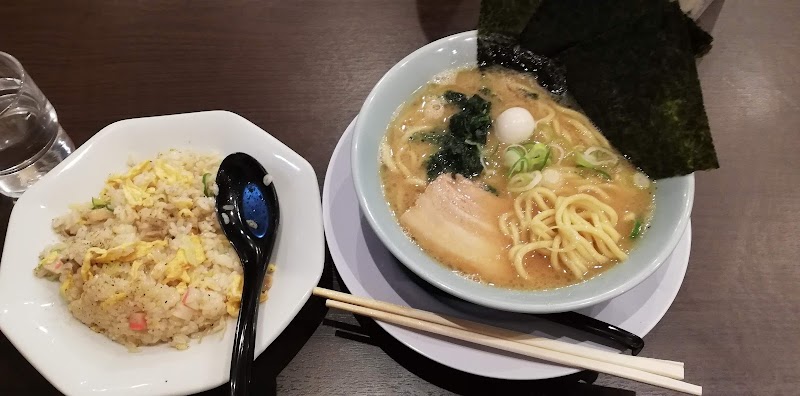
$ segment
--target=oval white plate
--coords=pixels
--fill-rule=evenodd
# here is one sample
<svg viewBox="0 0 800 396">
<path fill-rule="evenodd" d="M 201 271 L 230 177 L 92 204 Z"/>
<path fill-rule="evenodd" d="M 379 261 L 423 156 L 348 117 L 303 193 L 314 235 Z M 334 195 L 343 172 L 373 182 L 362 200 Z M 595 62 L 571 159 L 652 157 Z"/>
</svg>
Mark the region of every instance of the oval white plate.
<svg viewBox="0 0 800 396">
<path fill-rule="evenodd" d="M 352 294 L 496 325 L 534 334 L 575 342 L 570 335 L 582 340 L 583 335 L 562 327 L 526 315 L 492 310 L 459 300 L 429 285 L 414 275 L 395 259 L 374 233 L 361 213 L 353 184 L 350 160 L 350 149 L 353 123 L 351 123 L 336 147 L 329 165 L 323 190 L 323 216 L 329 248 L 336 267 L 344 282 Z M 688 264 L 692 228 L 688 225 L 682 238 L 671 255 L 656 272 L 633 289 L 609 301 L 577 311 L 621 327 L 640 336 L 647 334 L 665 314 L 678 292 Z M 571 374 L 579 370 L 528 359 L 505 353 L 416 332 L 377 321 L 388 333 L 418 353 L 447 366 L 470 373 L 493 378 L 529 380 L 549 378 Z M 609 348 L 593 343 L 583 342 L 601 348 Z"/>
<path fill-rule="evenodd" d="M 228 380 L 235 320 L 231 318 L 225 332 L 204 338 L 201 343 L 193 342 L 187 351 L 178 351 L 167 346 L 143 347 L 139 353 L 129 353 L 126 348 L 94 332 L 71 316 L 59 295 L 58 284 L 34 277 L 33 270 L 43 247 L 58 240 L 49 226 L 53 218 L 66 212 L 70 203 L 88 200 L 99 191 L 109 173 L 123 171 L 129 156 L 145 159 L 172 148 L 216 152 L 221 156 L 240 151 L 253 155 L 273 175 L 279 198 L 282 215 L 273 261 L 277 268 L 268 301 L 260 306 L 257 326 L 256 357 L 285 329 L 304 304 L 319 281 L 324 263 L 324 240 L 317 178 L 313 169 L 307 161 L 254 124 L 231 112 L 212 111 L 118 121 L 103 129 L 30 189 L 17 202 L 12 212 L 0 268 L 0 329 L 41 374 L 63 393 L 70 395 L 106 395 L 125 396 L 186 395 L 219 386 Z"/>
</svg>

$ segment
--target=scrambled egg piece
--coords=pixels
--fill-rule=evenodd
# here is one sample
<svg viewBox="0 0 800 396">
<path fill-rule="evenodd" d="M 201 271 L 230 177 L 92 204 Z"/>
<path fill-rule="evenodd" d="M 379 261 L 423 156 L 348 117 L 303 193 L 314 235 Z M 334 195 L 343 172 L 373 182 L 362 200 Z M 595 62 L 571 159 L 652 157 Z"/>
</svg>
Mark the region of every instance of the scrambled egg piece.
<svg viewBox="0 0 800 396">
<path fill-rule="evenodd" d="M 131 205 L 148 207 L 152 206 L 156 200 L 153 195 L 156 191 L 155 186 L 156 179 L 165 181 L 170 184 L 182 183 L 183 184 L 190 184 L 196 181 L 196 178 L 189 172 L 185 170 L 176 168 L 168 164 L 163 159 L 157 159 L 154 161 L 145 161 L 135 166 L 125 174 L 112 176 L 108 179 L 104 188 L 100 195 L 101 197 L 108 196 L 107 191 L 119 186 L 122 190 L 126 200 Z M 134 181 L 135 177 L 152 170 L 155 175 L 155 180 L 139 180 L 140 183 L 145 185 L 137 185 Z M 180 199 L 173 202 L 179 209 L 191 209 L 193 202 L 190 200 Z"/>
<path fill-rule="evenodd" d="M 191 235 L 188 239 L 188 243 L 185 243 L 183 247 L 186 251 L 187 259 L 191 265 L 196 266 L 200 264 L 206 260 L 206 255 L 199 236 L 195 235 Z"/>
<path fill-rule="evenodd" d="M 238 315 L 240 305 L 243 286 L 243 277 L 237 273 L 234 273 L 226 291 L 226 309 L 229 315 L 234 317 Z"/>
<path fill-rule="evenodd" d="M 136 274 L 141 266 L 143 264 L 141 260 L 134 260 L 131 266 L 130 275 L 130 279 L 133 280 L 136 276 Z"/>
<path fill-rule="evenodd" d="M 132 180 L 129 179 L 124 181 L 124 184 L 122 185 L 123 193 L 128 203 L 132 205 L 149 206 L 153 206 L 153 200 L 150 193 L 149 195 L 146 188 L 142 188 L 134 184 Z"/>
<path fill-rule="evenodd" d="M 206 260 L 205 252 L 200 239 L 197 235 L 191 235 L 183 242 L 175 257 L 169 262 L 166 265 L 165 273 L 163 283 L 168 283 L 178 281 L 189 284 L 191 280 L 188 270 L 202 263 Z"/>
<path fill-rule="evenodd" d="M 166 163 L 162 159 L 157 159 L 155 162 L 154 171 L 157 177 L 168 182 L 173 183 L 179 182 L 180 183 L 191 184 L 194 180 L 193 175 L 189 172 L 181 169 L 177 169 Z"/>
<path fill-rule="evenodd" d="M 83 279 L 87 280 L 92 277 L 91 267 L 92 263 L 99 264 L 107 264 L 118 261 L 133 261 L 146 256 L 153 248 L 166 246 L 166 241 L 140 242 L 136 242 L 123 244 L 106 250 L 101 248 L 93 247 L 88 249 L 84 257 L 80 272 Z"/>
<path fill-rule="evenodd" d="M 191 199 L 187 198 L 183 198 L 179 199 L 175 199 L 170 202 L 177 208 L 182 210 L 183 209 L 190 209 L 192 208 L 194 203 Z"/>
<path fill-rule="evenodd" d="M 38 264 L 40 266 L 51 263 L 51 262 L 55 261 L 58 257 L 58 251 L 54 250 L 40 260 Z"/>
<path fill-rule="evenodd" d="M 166 264 L 166 267 L 162 283 L 166 284 L 177 281 L 189 283 L 191 279 L 187 271 L 190 266 L 183 249 L 179 249 L 174 258 Z"/>
<path fill-rule="evenodd" d="M 103 309 L 107 308 L 114 304 L 115 304 L 120 301 L 127 297 L 127 294 L 123 292 L 118 292 L 109 297 L 100 304 Z"/>
<path fill-rule="evenodd" d="M 71 286 L 72 282 L 72 277 L 68 276 L 64 282 L 62 284 L 59 289 L 61 294 L 64 299 L 67 299 L 66 293 Z"/>
</svg>

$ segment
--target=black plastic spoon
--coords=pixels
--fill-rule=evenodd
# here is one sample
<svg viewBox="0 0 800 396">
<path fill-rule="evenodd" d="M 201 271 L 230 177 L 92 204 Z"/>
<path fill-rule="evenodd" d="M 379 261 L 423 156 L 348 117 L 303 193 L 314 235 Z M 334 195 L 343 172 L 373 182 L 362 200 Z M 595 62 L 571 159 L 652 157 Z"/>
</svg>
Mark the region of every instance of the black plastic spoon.
<svg viewBox="0 0 800 396">
<path fill-rule="evenodd" d="M 266 171 L 256 159 L 244 153 L 236 153 L 228 156 L 222 161 L 216 179 L 219 190 L 216 200 L 216 212 L 223 231 L 241 260 L 243 269 L 243 288 L 241 304 L 235 335 L 230 374 L 230 395 L 242 396 L 248 395 L 254 352 L 259 298 L 266 270 L 276 238 L 280 214 L 277 193 Z"/>
</svg>

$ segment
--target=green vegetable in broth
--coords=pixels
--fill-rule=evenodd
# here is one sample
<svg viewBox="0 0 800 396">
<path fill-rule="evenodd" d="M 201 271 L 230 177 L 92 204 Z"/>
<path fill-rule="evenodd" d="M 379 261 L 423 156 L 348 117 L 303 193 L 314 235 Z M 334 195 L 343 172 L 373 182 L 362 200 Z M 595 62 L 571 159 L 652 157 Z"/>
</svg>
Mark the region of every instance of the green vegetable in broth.
<svg viewBox="0 0 800 396">
<path fill-rule="evenodd" d="M 418 132 L 412 135 L 408 140 L 419 142 L 433 144 L 437 145 L 442 143 L 445 137 L 445 133 L 429 131 L 427 132 Z"/>
<path fill-rule="evenodd" d="M 550 148 L 546 145 L 542 143 L 530 143 L 523 145 L 512 145 L 507 148 L 504 154 L 503 159 L 504 164 L 509 170 L 508 178 L 510 178 L 520 173 L 526 173 L 543 169 L 546 165 L 550 155 Z"/>
<path fill-rule="evenodd" d="M 462 93 L 453 91 L 446 91 L 442 96 L 447 102 L 458 104 L 465 103 L 468 99 L 466 95 Z"/>
<path fill-rule="evenodd" d="M 442 136 L 439 150 L 431 156 L 426 167 L 428 179 L 432 180 L 441 174 L 446 173 L 460 174 L 468 178 L 479 176 L 484 168 L 481 153 L 482 148 L 486 143 L 488 131 L 492 123 L 490 116 L 491 103 L 485 100 L 479 95 L 468 97 L 462 93 L 451 91 L 447 91 L 443 96 L 448 102 L 460 108 L 459 112 L 450 117 L 447 131 Z"/>
<path fill-rule="evenodd" d="M 457 92 L 449 91 L 445 93 L 445 99 L 461 108 L 461 111 L 450 117 L 449 124 L 449 133 L 461 140 L 470 142 L 474 145 L 484 145 L 486 142 L 488 131 L 492 123 L 489 113 L 490 113 L 491 103 L 485 100 L 480 95 L 474 95 L 468 99 L 465 95 Z"/>
<path fill-rule="evenodd" d="M 643 223 L 640 219 L 636 219 L 632 228 L 631 232 L 629 236 L 631 239 L 635 239 L 639 237 L 642 231 L 642 227 Z"/>
<path fill-rule="evenodd" d="M 528 158 L 530 164 L 531 170 L 539 170 L 543 169 L 546 165 L 550 155 L 550 150 L 548 146 L 542 143 L 537 143 L 533 144 L 527 144 L 523 146 L 527 149 L 527 153 L 526 157 Z"/>
<path fill-rule="evenodd" d="M 579 168 L 590 170 L 601 176 L 606 179 L 610 180 L 612 179 L 611 175 L 601 168 L 595 165 L 588 161 L 582 153 L 575 153 L 576 166 Z"/>
</svg>

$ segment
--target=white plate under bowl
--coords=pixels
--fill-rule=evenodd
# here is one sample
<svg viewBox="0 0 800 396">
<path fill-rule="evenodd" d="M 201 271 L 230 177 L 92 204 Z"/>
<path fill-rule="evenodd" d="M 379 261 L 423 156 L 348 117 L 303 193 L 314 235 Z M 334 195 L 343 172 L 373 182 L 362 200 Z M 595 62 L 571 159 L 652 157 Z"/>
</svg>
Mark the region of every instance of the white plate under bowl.
<svg viewBox="0 0 800 396">
<path fill-rule="evenodd" d="M 172 148 L 215 152 L 222 156 L 235 152 L 245 152 L 256 158 L 273 176 L 283 214 L 273 258 L 277 268 L 267 302 L 260 306 L 255 353 L 257 357 L 282 332 L 307 300 L 321 275 L 324 263 L 324 242 L 318 184 L 314 170 L 306 160 L 257 126 L 235 114 L 223 111 L 204 112 L 124 120 L 108 125 L 22 195 L 12 211 L 0 268 L 0 329 L 33 366 L 60 391 L 69 395 L 104 395 L 125 396 L 186 395 L 219 386 L 228 380 L 235 320 L 231 319 L 224 333 L 208 336 L 200 342 L 192 342 L 188 350 L 179 351 L 165 345 L 143 348 L 137 353 L 129 353 L 126 348 L 91 330 L 71 316 L 59 295 L 57 283 L 37 278 L 32 274 L 41 250 L 58 239 L 49 226 L 52 219 L 67 212 L 70 203 L 87 201 L 100 190 L 109 173 L 125 171 L 128 156 L 145 159 Z"/>
<path fill-rule="evenodd" d="M 396 259 L 375 234 L 360 211 L 352 178 L 350 152 L 353 124 L 351 123 L 336 147 L 328 168 L 323 191 L 323 217 L 329 248 L 337 270 L 348 289 L 352 294 L 509 328 L 524 332 L 577 343 L 584 335 L 525 314 L 498 311 L 465 302 L 438 290 L 415 276 Z M 621 327 L 640 336 L 647 334 L 665 314 L 678 292 L 687 268 L 691 239 L 691 228 L 688 224 L 674 251 L 654 273 L 635 287 L 620 296 L 594 306 L 576 311 Z M 439 363 L 461 371 L 493 378 L 523 380 L 545 379 L 571 374 L 577 370 L 421 333 L 377 321 L 387 332 L 413 350 Z M 583 344 L 611 350 L 604 346 L 584 341 Z M 645 347 L 643 355 L 648 355 Z"/>
</svg>

